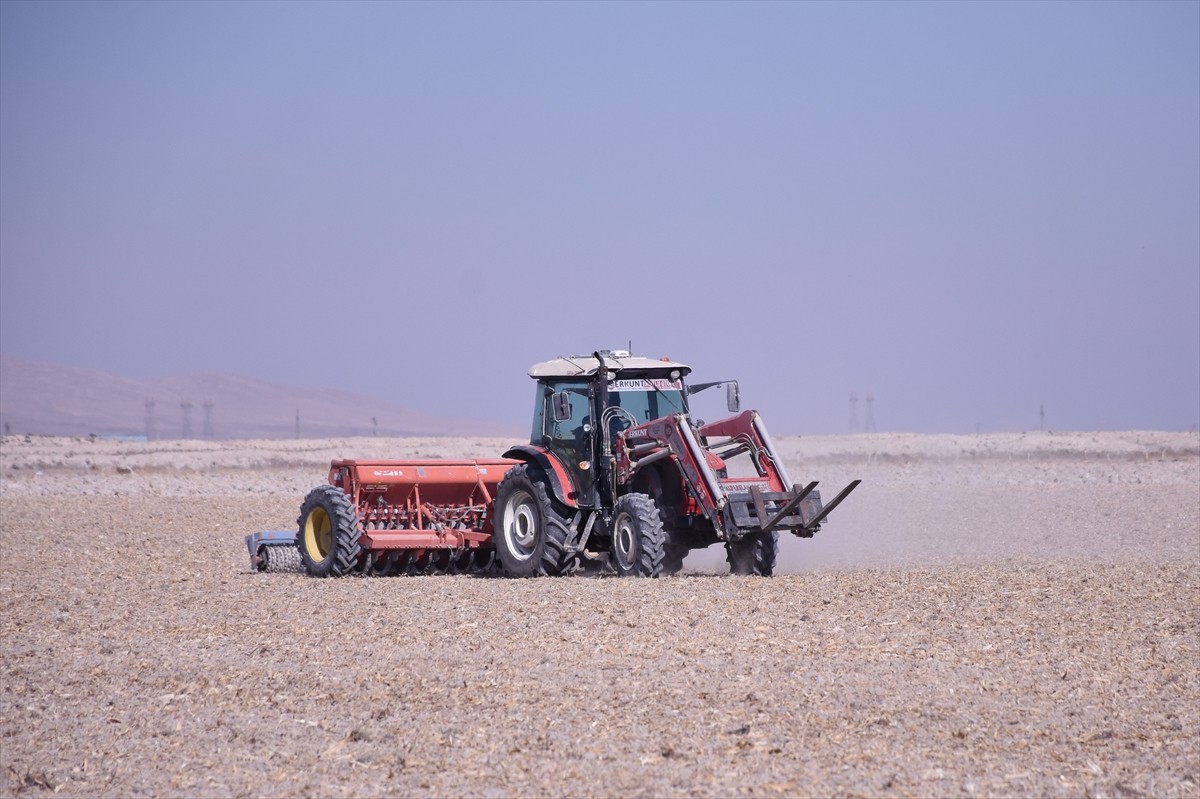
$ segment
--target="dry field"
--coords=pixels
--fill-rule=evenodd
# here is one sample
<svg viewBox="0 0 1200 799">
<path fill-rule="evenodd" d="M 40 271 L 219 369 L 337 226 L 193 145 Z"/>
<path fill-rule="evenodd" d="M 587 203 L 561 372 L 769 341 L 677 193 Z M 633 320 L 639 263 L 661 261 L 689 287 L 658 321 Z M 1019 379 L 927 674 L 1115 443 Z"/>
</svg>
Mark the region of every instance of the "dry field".
<svg viewBox="0 0 1200 799">
<path fill-rule="evenodd" d="M 1200 440 L 1195 433 L 1047 434 L 780 439 L 793 479 L 819 479 L 832 490 L 855 476 L 865 480 L 813 541 L 784 540 L 777 578 L 729 578 L 715 549 L 692 556 L 683 576 L 658 580 L 579 578 L 522 581 L 450 576 L 317 580 L 298 574 L 251 574 L 242 540 L 248 531 L 293 527 L 300 500 L 335 457 L 495 456 L 509 442 L 484 439 L 357 439 L 345 441 L 131 443 L 6 437 L 0 450 L 0 796 L 788 796 L 950 796 L 1200 797 Z"/>
</svg>

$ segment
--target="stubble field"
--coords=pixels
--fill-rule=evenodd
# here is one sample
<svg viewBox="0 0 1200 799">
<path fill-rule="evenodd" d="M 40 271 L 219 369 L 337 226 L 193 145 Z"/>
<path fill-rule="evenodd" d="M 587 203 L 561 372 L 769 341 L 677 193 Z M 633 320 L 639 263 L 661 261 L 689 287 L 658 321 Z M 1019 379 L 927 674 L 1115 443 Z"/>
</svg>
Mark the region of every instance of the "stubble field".
<svg viewBox="0 0 1200 799">
<path fill-rule="evenodd" d="M 1200 442 L 1196 434 L 1131 433 L 785 438 L 778 441 L 794 480 L 820 479 L 831 491 L 855 477 L 865 480 L 813 540 L 783 540 L 779 575 L 769 579 L 724 576 L 724 554 L 714 549 L 689 557 L 684 576 L 655 580 L 600 578 L 509 580 L 457 576 L 321 579 L 250 572 L 242 538 L 252 530 L 292 528 L 302 496 L 322 480 L 331 457 L 493 457 L 511 442 L 486 439 L 359 439 L 340 441 L 146 443 L 5 437 L 0 455 L 0 795 L 131 796 L 983 796 L 1198 797 L 1200 790 Z"/>
</svg>

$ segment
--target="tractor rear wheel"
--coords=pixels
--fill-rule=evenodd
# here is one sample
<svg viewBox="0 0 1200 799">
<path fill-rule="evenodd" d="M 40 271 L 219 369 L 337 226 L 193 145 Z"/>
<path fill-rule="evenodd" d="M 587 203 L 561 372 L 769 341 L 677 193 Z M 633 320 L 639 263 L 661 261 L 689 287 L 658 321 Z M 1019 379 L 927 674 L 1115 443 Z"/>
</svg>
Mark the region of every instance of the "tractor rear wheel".
<svg viewBox="0 0 1200 799">
<path fill-rule="evenodd" d="M 544 473 L 534 465 L 524 464 L 511 468 L 499 485 L 493 506 L 494 510 L 493 526 L 496 553 L 504 575 L 515 577 L 556 576 L 563 574 L 567 559 L 565 551 L 568 534 L 568 514 L 550 495 Z"/>
<path fill-rule="evenodd" d="M 665 542 L 666 537 L 657 507 L 648 495 L 633 493 L 621 497 L 616 501 L 612 535 L 612 564 L 620 576 L 656 577 L 662 574 Z"/>
<path fill-rule="evenodd" d="M 334 485 L 323 485 L 313 489 L 304 500 L 298 520 L 299 530 L 297 544 L 304 567 L 311 576 L 341 576 L 357 569 L 360 564 L 362 549 L 360 544 L 361 528 L 356 510 L 345 493 Z"/>
<path fill-rule="evenodd" d="M 778 549 L 778 532 L 766 532 L 749 534 L 739 541 L 726 544 L 727 554 L 731 574 L 740 575 L 754 575 L 768 577 L 773 575 Z"/>
</svg>

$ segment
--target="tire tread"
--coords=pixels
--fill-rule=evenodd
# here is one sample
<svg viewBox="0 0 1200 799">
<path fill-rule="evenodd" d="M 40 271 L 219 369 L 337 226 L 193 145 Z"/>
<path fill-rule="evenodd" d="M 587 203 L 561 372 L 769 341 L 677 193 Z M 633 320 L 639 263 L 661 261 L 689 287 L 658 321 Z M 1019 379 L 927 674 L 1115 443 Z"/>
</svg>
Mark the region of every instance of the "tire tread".
<svg viewBox="0 0 1200 799">
<path fill-rule="evenodd" d="M 298 524 L 297 544 L 305 569 L 310 575 L 319 577 L 342 576 L 358 570 L 363 563 L 361 542 L 362 528 L 357 511 L 344 491 L 334 485 L 321 485 L 310 491 L 302 504 Z M 330 556 L 320 561 L 315 560 L 307 550 L 304 541 L 305 520 L 317 507 L 321 507 L 329 517 L 332 529 L 332 549 Z"/>
</svg>

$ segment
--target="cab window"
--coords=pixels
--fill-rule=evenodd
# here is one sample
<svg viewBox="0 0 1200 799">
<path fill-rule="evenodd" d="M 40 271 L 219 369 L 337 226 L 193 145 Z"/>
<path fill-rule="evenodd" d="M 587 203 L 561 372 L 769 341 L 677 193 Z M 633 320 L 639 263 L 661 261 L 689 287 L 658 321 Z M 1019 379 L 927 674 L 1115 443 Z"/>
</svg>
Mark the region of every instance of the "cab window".
<svg viewBox="0 0 1200 799">
<path fill-rule="evenodd" d="M 535 409 L 532 440 L 539 443 L 545 436 L 554 441 L 575 441 L 582 438 L 584 424 L 590 421 L 589 412 L 588 383 L 584 381 L 550 381 L 539 384 L 537 405 Z"/>
</svg>

